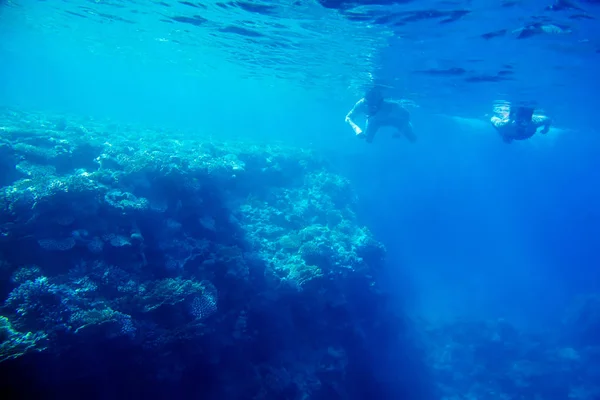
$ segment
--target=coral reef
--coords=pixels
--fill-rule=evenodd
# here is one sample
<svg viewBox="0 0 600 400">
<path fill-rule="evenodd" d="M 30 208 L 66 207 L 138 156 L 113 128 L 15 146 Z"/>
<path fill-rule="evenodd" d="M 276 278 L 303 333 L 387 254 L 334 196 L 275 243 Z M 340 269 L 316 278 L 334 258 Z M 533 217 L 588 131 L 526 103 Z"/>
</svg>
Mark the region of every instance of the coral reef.
<svg viewBox="0 0 600 400">
<path fill-rule="evenodd" d="M 0 293 L 0 361 L 16 363 L 21 359 L 52 363 L 61 380 L 84 381 L 91 371 L 71 366 L 92 361 L 98 352 L 125 354 L 129 367 L 158 385 L 167 397 L 192 374 L 196 375 L 195 393 L 204 398 L 260 399 L 351 398 L 356 376 L 377 395 L 377 377 L 367 378 L 369 367 L 364 364 L 370 341 L 395 340 L 391 333 L 401 324 L 386 313 L 386 299 L 378 290 L 377 274 L 383 263 L 386 249 L 358 224 L 353 210 L 355 200 L 349 181 L 331 172 L 326 163 L 309 151 L 272 146 L 205 141 L 194 136 L 69 117 L 57 117 L 4 109 L 0 116 L 0 253 L 2 257 Z"/>
<path fill-rule="evenodd" d="M 438 398 L 446 400 L 487 399 L 552 399 L 595 400 L 600 398 L 600 348 L 597 328 L 591 324 L 587 325 L 571 324 L 589 314 L 593 302 L 595 315 L 599 316 L 600 306 L 593 296 L 575 304 L 562 329 L 540 333 L 524 333 L 505 320 L 489 321 L 477 321 L 457 320 L 441 324 L 424 323 L 421 327 L 423 344 L 428 355 L 427 364 L 433 369 L 433 377 L 438 393 Z M 581 339 L 596 336 L 595 344 Z"/>
</svg>

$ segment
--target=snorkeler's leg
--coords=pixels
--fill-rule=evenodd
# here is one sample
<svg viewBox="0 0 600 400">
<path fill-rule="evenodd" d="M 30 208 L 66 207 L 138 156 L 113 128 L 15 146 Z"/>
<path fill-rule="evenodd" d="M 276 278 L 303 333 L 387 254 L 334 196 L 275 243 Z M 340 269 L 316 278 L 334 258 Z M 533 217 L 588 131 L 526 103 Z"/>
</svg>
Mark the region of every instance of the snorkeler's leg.
<svg viewBox="0 0 600 400">
<path fill-rule="evenodd" d="M 367 143 L 372 143 L 375 135 L 377 131 L 380 127 L 380 124 L 375 120 L 370 119 L 368 120 L 367 120 L 365 129 L 364 133 Z"/>
<path fill-rule="evenodd" d="M 412 124 L 409 120 L 405 125 L 404 129 L 402 131 L 403 135 L 412 143 L 416 143 L 417 138 L 413 130 Z"/>
<path fill-rule="evenodd" d="M 535 127 L 536 131 L 539 127 L 543 127 L 543 129 L 539 132 L 543 134 L 544 134 L 548 133 L 551 124 L 551 120 L 549 117 L 542 115 L 533 115 L 532 118 L 532 122 Z"/>
<path fill-rule="evenodd" d="M 395 129 L 393 136 L 393 138 L 400 138 L 402 135 L 412 143 L 416 142 L 416 136 L 414 133 L 412 125 L 410 121 L 404 120 L 397 121 L 392 125 Z"/>
</svg>

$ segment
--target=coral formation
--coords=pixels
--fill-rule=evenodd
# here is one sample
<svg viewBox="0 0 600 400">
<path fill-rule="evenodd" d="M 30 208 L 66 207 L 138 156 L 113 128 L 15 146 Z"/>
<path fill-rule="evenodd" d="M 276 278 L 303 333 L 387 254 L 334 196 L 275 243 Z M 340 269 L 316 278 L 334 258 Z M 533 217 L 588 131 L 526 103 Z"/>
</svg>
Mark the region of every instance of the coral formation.
<svg viewBox="0 0 600 400">
<path fill-rule="evenodd" d="M 0 250 L 2 257 L 0 296 L 4 301 L 0 313 L 0 360 L 64 354 L 83 348 L 126 348 L 128 353 L 144 354 L 140 367 L 165 387 L 182 379 L 193 369 L 209 374 L 197 385 L 218 398 L 348 398 L 353 382 L 348 367 L 358 363 L 356 344 L 360 342 L 367 353 L 367 342 L 383 336 L 385 298 L 379 293 L 376 276 L 384 261 L 385 249 L 357 220 L 353 210 L 355 201 L 350 182 L 330 171 L 325 161 L 308 151 L 281 147 L 207 141 L 185 135 L 72 118 L 57 118 L 7 109 L 0 116 Z M 367 365 L 352 366 L 363 375 Z"/>
</svg>

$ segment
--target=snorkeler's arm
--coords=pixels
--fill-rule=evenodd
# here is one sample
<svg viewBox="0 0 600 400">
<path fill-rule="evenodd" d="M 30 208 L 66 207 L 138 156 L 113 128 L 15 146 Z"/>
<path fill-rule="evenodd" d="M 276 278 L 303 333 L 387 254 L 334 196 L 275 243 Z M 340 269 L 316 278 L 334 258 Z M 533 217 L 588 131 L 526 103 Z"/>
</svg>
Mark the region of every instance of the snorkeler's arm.
<svg viewBox="0 0 600 400">
<path fill-rule="evenodd" d="M 507 129 L 503 129 L 511 122 L 508 118 L 502 118 L 495 116 L 493 116 L 490 120 L 491 123 L 500 135 L 505 143 L 509 143 L 513 140 L 507 135 Z"/>
<path fill-rule="evenodd" d="M 361 133 L 362 133 L 362 129 L 354 122 L 352 118 L 358 113 L 362 112 L 364 101 L 364 99 L 360 99 L 353 107 L 348 113 L 345 118 L 345 122 L 349 124 L 357 135 Z"/>
<path fill-rule="evenodd" d="M 508 119 L 506 118 L 502 118 L 495 116 L 493 116 L 490 120 L 491 124 L 497 129 L 500 129 L 508 123 Z"/>
</svg>

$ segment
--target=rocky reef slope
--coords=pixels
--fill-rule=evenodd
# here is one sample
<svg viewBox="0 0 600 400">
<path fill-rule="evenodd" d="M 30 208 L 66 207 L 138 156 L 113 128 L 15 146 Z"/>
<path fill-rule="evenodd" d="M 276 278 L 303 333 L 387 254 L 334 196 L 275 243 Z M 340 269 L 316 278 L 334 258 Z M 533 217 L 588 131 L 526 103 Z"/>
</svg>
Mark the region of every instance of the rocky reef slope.
<svg viewBox="0 0 600 400">
<path fill-rule="evenodd" d="M 402 324 L 386 312 L 386 302 L 378 287 L 377 276 L 386 252 L 365 227 L 358 225 L 353 209 L 355 201 L 350 182 L 331 172 L 324 161 L 307 151 L 274 146 L 210 142 L 187 135 L 5 109 L 0 116 L 0 362 L 4 372 L 16 373 L 32 366 L 52 372 L 28 375 L 31 394 L 63 394 L 64 382 L 79 382 L 75 390 L 89 398 L 140 398 L 152 391 L 153 398 L 176 398 L 178 389 L 204 398 L 235 399 L 365 398 L 384 390 L 372 370 L 373 349 L 396 343 Z M 132 379 L 156 384 L 124 397 L 122 391 Z M 111 385 L 97 384 L 110 373 Z"/>
</svg>

